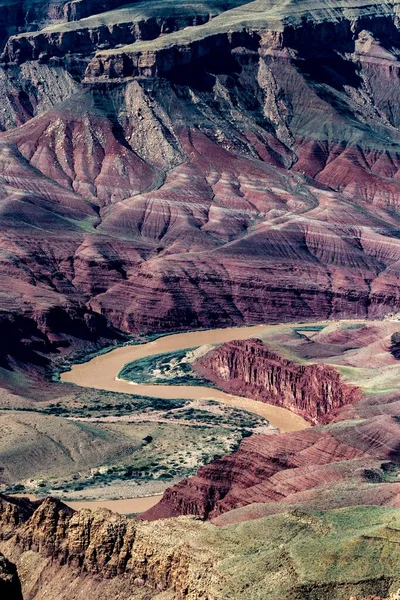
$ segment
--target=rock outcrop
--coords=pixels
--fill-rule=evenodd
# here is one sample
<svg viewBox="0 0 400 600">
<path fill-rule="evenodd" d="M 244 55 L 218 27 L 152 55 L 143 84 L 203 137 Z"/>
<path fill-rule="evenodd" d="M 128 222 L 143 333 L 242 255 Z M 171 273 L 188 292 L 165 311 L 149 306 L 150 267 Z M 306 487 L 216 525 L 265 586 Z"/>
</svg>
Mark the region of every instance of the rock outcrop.
<svg viewBox="0 0 400 600">
<path fill-rule="evenodd" d="M 386 478 L 382 463 L 386 461 L 398 461 L 398 437 L 400 433 L 400 425 L 397 419 L 389 416 L 381 416 L 359 422 L 355 428 L 350 422 L 273 436 L 263 436 L 255 435 L 243 441 L 237 452 L 200 468 L 196 476 L 183 481 L 168 489 L 159 503 L 142 515 L 142 519 L 155 519 L 188 514 L 210 519 L 234 509 L 256 503 L 278 503 L 293 505 L 306 503 L 319 509 L 324 509 L 357 503 L 400 505 L 399 485 L 395 483 L 379 486 Z M 244 511 L 238 521 L 249 517 Z M 354 487 L 355 482 L 359 488 L 356 494 Z"/>
<path fill-rule="evenodd" d="M 360 390 L 343 382 L 337 370 L 330 366 L 322 364 L 302 365 L 286 359 L 270 351 L 261 340 L 251 339 L 226 343 L 212 350 L 195 363 L 196 370 L 202 375 L 216 384 L 225 391 L 245 396 L 286 408 L 302 416 L 314 424 L 329 422 L 330 414 L 345 405 L 359 401 L 361 397 Z"/>
<path fill-rule="evenodd" d="M 359 11 L 350 16 L 346 10 L 346 3 L 338 3 L 329 14 L 321 12 L 316 1 L 312 19 L 308 19 L 307 9 L 303 12 L 296 1 L 286 4 L 281 13 L 273 3 L 271 7 L 264 3 L 256 1 L 232 11 L 188 32 L 184 36 L 180 32 L 165 39 L 161 38 L 151 45 L 145 42 L 126 46 L 116 50 L 99 51 L 89 65 L 86 74 L 87 80 L 96 77 L 111 79 L 135 76 L 151 77 L 158 76 L 166 76 L 170 73 L 207 59 L 217 52 L 228 55 L 237 49 L 245 48 L 249 51 L 257 51 L 262 57 L 278 55 L 289 48 L 304 58 L 310 58 L 314 50 L 328 58 L 335 42 L 335 50 L 354 51 L 353 40 L 361 32 L 368 31 L 371 35 L 385 36 L 398 43 L 398 32 L 392 21 L 398 16 L 389 3 L 379 6 L 372 4 L 368 6 L 362 1 L 359 6 Z M 263 30 L 267 22 L 268 32 Z"/>
<path fill-rule="evenodd" d="M 6 559 L 5 556 L 0 553 L 0 596 L 5 600 L 23 600 L 22 596 L 21 587 L 17 571 L 15 565 Z"/>
<path fill-rule="evenodd" d="M 57 562 L 60 568 L 64 565 L 73 572 L 109 579 L 122 577 L 129 582 L 131 595 L 138 589 L 138 597 L 149 597 L 164 590 L 170 590 L 176 598 L 206 599 L 219 582 L 220 576 L 213 568 L 213 558 L 218 557 L 218 551 L 197 554 L 196 541 L 202 531 L 201 522 L 188 520 L 150 525 L 122 517 L 104 509 L 95 511 L 85 510 L 75 512 L 57 500 L 49 498 L 35 505 L 24 500 L 17 500 L 7 497 L 0 497 L 0 537 L 4 540 L 12 540 L 22 552 L 33 552 Z M 144 594 L 139 593 L 143 587 Z"/>
<path fill-rule="evenodd" d="M 56 57 L 64 57 L 69 54 L 79 51 L 79 55 L 89 57 L 99 49 L 113 48 L 133 43 L 139 40 L 153 40 L 160 36 L 192 26 L 198 26 L 210 20 L 223 10 L 224 2 L 202 3 L 195 5 L 177 4 L 173 13 L 165 7 L 140 4 L 138 8 L 132 5 L 115 10 L 122 2 L 115 0 L 103 7 L 109 11 L 102 20 L 98 15 L 88 18 L 94 12 L 101 12 L 101 6 L 90 3 L 89 15 L 78 15 L 82 10 L 71 11 L 71 7 L 82 9 L 89 2 L 74 2 L 64 5 L 64 23 L 57 26 L 52 25 L 41 30 L 30 33 L 23 33 L 9 38 L 6 45 L 1 59 L 5 64 L 14 63 L 18 64 L 39 59 L 42 64 Z M 80 19 L 84 19 L 81 24 Z"/>
<path fill-rule="evenodd" d="M 297 509 L 251 521 L 246 526 L 233 524 L 223 528 L 189 518 L 183 518 L 147 523 L 127 519 L 105 510 L 72 512 L 54 499 L 45 499 L 27 520 L 23 520 L 10 531 L 2 516 L 9 499 L 3 498 L 0 513 L 0 546 L 4 552 L 11 552 L 20 568 L 23 592 L 31 600 L 67 600 L 71 595 L 78 600 L 84 600 L 88 593 L 113 600 L 124 598 L 147 600 L 161 598 L 199 600 L 246 600 L 250 586 L 254 595 L 278 600 L 289 597 L 298 600 L 324 600 L 377 593 L 384 597 L 399 587 L 400 575 L 398 567 L 398 511 L 376 507 L 345 509 L 323 513 Z M 332 561 L 343 566 L 332 573 Z M 378 554 L 381 558 L 376 565 L 373 557 Z M 387 554 L 388 542 L 394 548 Z"/>
</svg>

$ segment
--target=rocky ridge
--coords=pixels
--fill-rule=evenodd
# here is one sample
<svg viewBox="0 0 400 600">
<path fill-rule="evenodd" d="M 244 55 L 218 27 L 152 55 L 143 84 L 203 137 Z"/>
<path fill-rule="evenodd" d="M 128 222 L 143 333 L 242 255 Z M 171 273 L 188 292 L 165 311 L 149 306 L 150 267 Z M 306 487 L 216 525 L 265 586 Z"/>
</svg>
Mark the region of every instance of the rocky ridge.
<svg viewBox="0 0 400 600">
<path fill-rule="evenodd" d="M 43 63 L 56 57 L 62 57 L 72 53 L 78 53 L 87 59 L 100 48 L 114 48 L 140 40 L 154 40 L 160 36 L 192 26 L 198 26 L 208 21 L 224 10 L 226 3 L 221 1 L 207 1 L 194 5 L 181 2 L 166 2 L 155 4 L 146 2 L 138 2 L 133 5 L 119 7 L 122 2 L 114 2 L 103 7 L 108 10 L 103 14 L 96 6 L 91 7 L 90 15 L 76 16 L 72 18 L 68 5 L 64 6 L 64 11 L 69 17 L 66 23 L 52 24 L 38 31 L 11 36 L 8 40 L 3 53 L 2 60 L 5 64 L 18 63 L 39 59 Z"/>
<path fill-rule="evenodd" d="M 284 506 L 306 504 L 321 510 L 342 506 L 350 506 L 355 503 L 400 506 L 399 486 L 394 477 L 393 482 L 384 475 L 391 462 L 396 473 L 399 426 L 397 418 L 382 416 L 370 420 L 360 421 L 355 429 L 351 422 L 274 436 L 263 436 L 255 435 L 243 441 L 237 452 L 200 468 L 195 476 L 183 481 L 168 489 L 159 503 L 141 516 L 145 519 L 156 519 L 186 514 L 197 515 L 210 520 L 226 513 L 227 518 L 240 521 L 250 518 L 251 510 L 229 514 L 236 509 L 258 503 L 280 503 Z"/>
<path fill-rule="evenodd" d="M 286 408 L 302 416 L 314 424 L 329 422 L 332 413 L 345 405 L 360 401 L 362 391 L 341 381 L 339 373 L 332 367 L 323 364 L 299 365 L 272 352 L 259 340 L 249 340 L 229 342 L 210 351 L 195 364 L 196 371 L 227 392 L 241 395 Z"/>
<path fill-rule="evenodd" d="M 294 510 L 249 524 L 247 530 L 237 526 L 222 528 L 188 518 L 150 523 L 129 520 L 104 510 L 74 512 L 50 497 L 35 507 L 25 499 L 0 498 L 0 547 L 13 555 L 23 575 L 22 583 L 25 597 L 40 600 L 51 592 L 53 598 L 64 600 L 72 593 L 77 600 L 82 600 L 88 592 L 100 594 L 100 588 L 112 600 L 128 597 L 140 600 L 156 599 L 227 600 L 233 597 L 240 599 L 248 598 L 249 584 L 255 593 L 276 600 L 282 597 L 291 597 L 295 600 L 327 600 L 366 594 L 373 592 L 388 595 L 399 585 L 400 575 L 397 566 L 397 513 L 390 509 L 352 509 L 322 514 Z M 388 539 L 395 544 L 390 559 L 384 558 L 375 570 L 365 567 L 376 552 L 383 552 Z M 331 568 L 332 556 L 352 562 L 352 572 L 345 568 L 333 575 Z M 318 547 L 320 559 L 317 570 L 311 563 L 309 554 L 296 540 L 301 534 L 314 557 Z M 264 569 L 254 574 L 254 562 L 261 559 Z M 358 526 L 350 532 L 349 525 L 355 518 Z M 36 576 L 28 570 L 36 565 Z M 279 582 L 273 580 L 278 568 Z M 330 585 L 325 583 L 330 569 Z"/>
<path fill-rule="evenodd" d="M 38 504 L 30 503 L 27 499 L 17 500 L 7 497 L 0 497 L 0 509 L 1 537 L 6 540 L 12 538 L 23 552 L 35 552 L 73 570 L 107 579 L 122 576 L 129 578 L 132 591 L 145 587 L 146 597 L 155 591 L 170 589 L 175 593 L 175 597 L 204 598 L 217 582 L 217 575 L 209 568 L 213 565 L 207 557 L 203 565 L 195 564 L 192 558 L 200 523 L 192 520 L 179 522 L 159 523 L 149 527 L 133 520 L 128 520 L 105 509 L 100 509 L 94 512 L 87 510 L 76 512 L 54 499 L 49 498 Z"/>
<path fill-rule="evenodd" d="M 362 1 L 355 5 L 351 2 L 340 2 L 327 8 L 324 4 L 299 2 L 292 0 L 281 8 L 274 2 L 263 0 L 257 0 L 243 6 L 231 9 L 227 14 L 217 17 L 204 25 L 163 37 L 150 44 L 144 41 L 115 50 L 99 51 L 89 66 L 86 74 L 88 78 L 102 76 L 112 79 L 117 77 L 140 76 L 164 76 L 170 71 L 181 68 L 212 55 L 217 49 L 228 54 L 234 49 L 242 47 L 252 50 L 257 50 L 261 56 L 266 55 L 270 56 L 290 48 L 295 52 L 303 53 L 306 47 L 311 54 L 313 45 L 321 53 L 328 53 L 335 36 L 350 38 L 365 30 L 370 31 L 374 35 L 387 35 L 396 40 L 399 36 L 393 22 L 397 17 L 397 6 L 389 2 L 383 2 L 378 5 Z M 306 43 L 312 39 L 311 46 Z"/>
</svg>

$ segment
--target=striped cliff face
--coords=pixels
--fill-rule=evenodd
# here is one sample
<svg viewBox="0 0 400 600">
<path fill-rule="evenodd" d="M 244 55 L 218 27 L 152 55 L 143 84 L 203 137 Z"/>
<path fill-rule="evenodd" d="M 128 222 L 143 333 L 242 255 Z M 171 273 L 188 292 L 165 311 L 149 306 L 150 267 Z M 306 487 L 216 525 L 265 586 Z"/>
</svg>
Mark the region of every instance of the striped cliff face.
<svg viewBox="0 0 400 600">
<path fill-rule="evenodd" d="M 256 398 L 263 402 L 287 408 L 309 420 L 313 424 L 329 422 L 329 414 L 344 406 L 361 400 L 361 391 L 357 388 L 344 383 L 339 374 L 332 366 L 320 364 L 302 365 L 286 359 L 271 351 L 259 340 L 249 339 L 249 340 L 229 342 L 211 351 L 199 360 L 196 366 L 199 372 L 226 391 Z"/>
<path fill-rule="evenodd" d="M 396 2 L 356 0 L 298 1 L 153 0 L 124 5 L 119 0 L 37 1 L 6 0 L 0 5 L 0 280 L 0 483 L 26 485 L 26 462 L 32 470 L 32 485 L 42 486 L 43 469 L 55 468 L 58 481 L 66 477 L 82 478 L 91 468 L 115 478 L 120 473 L 135 473 L 131 464 L 109 474 L 108 466 L 128 457 L 147 440 L 160 439 L 154 431 L 131 442 L 132 424 L 79 424 L 64 416 L 72 405 L 86 411 L 98 401 L 96 394 L 49 380 L 57 365 L 134 336 L 260 324 L 318 320 L 398 318 L 400 246 L 398 224 L 400 200 L 399 13 Z M 23 575 L 27 600 L 105 597 L 111 599 L 164 597 L 209 600 L 256 597 L 327 600 L 372 594 L 389 597 L 398 581 L 396 561 L 383 545 L 396 536 L 381 515 L 399 505 L 399 411 L 393 362 L 398 359 L 398 333 L 394 327 L 382 342 L 355 348 L 350 335 L 342 342 L 343 368 L 357 372 L 357 385 L 369 367 L 370 393 L 360 396 L 359 388 L 343 382 L 332 365 L 298 365 L 253 341 L 225 344 L 204 357 L 197 367 L 224 389 L 290 409 L 316 425 L 305 430 L 249 436 L 233 451 L 169 488 L 161 501 L 142 517 L 156 524 L 123 519 L 105 511 L 76 513 L 49 499 L 39 505 L 0 500 L 1 546 Z M 305 540 L 316 556 L 324 556 L 315 579 L 304 555 L 291 542 L 299 534 Z M 122 412 L 130 410 L 121 399 L 104 397 L 104 420 L 118 401 Z M 328 518 L 318 513 L 351 506 L 358 508 Z M 177 448 L 175 435 L 165 435 L 165 453 Z M 317 345 L 322 358 L 337 332 Z M 340 530 L 366 523 L 348 534 L 349 545 L 340 538 Z M 255 518 L 266 519 L 258 531 L 247 524 Z M 228 534 L 213 524 L 241 526 Z M 196 467 L 207 462 L 208 453 L 199 452 Z M 376 520 L 369 505 L 383 505 Z M 364 339 L 374 338 L 376 330 L 364 329 Z M 156 455 L 146 456 L 157 474 Z M 39 403 L 52 413 L 40 415 Z M 186 518 L 193 514 L 212 523 Z M 237 555 L 246 539 L 244 558 Z M 184 516 L 164 523 L 159 518 Z"/>
<path fill-rule="evenodd" d="M 99 6 L 93 2 L 85 19 L 72 20 L 49 9 L 47 28 L 11 35 L 4 49 L 0 71 L 2 101 L 0 145 L 0 185 L 3 199 L 0 233 L 4 254 L 0 267 L 3 294 L 1 324 L 5 332 L 16 318 L 22 318 L 20 339 L 40 338 L 46 352 L 72 342 L 69 332 L 83 344 L 103 336 L 118 336 L 116 329 L 132 333 L 317 318 L 378 317 L 397 310 L 398 296 L 396 269 L 400 248 L 396 232 L 398 196 L 399 134 L 397 55 L 399 44 L 395 10 L 390 4 L 340 3 L 327 9 L 290 2 L 284 11 L 269 3 L 223 6 L 215 2 L 193 7 L 163 5 L 154 30 L 150 26 L 156 10 L 145 3 L 98 14 Z M 19 354 L 6 343 L 1 353 Z"/>
</svg>

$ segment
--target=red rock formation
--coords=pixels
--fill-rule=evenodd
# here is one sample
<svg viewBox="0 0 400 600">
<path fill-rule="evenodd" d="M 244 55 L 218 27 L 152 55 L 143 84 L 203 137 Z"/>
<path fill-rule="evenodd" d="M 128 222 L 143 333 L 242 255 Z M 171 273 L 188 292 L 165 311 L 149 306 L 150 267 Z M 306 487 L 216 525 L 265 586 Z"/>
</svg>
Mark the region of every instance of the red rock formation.
<svg viewBox="0 0 400 600">
<path fill-rule="evenodd" d="M 367 490 L 357 496 L 358 503 L 400 505 L 399 485 L 388 485 L 385 492 L 379 486 L 373 487 L 385 478 L 379 465 L 386 460 L 398 460 L 398 441 L 400 433 L 400 425 L 397 419 L 385 415 L 358 422 L 357 428 L 351 422 L 331 426 L 319 427 L 286 434 L 266 436 L 255 435 L 243 441 L 238 451 L 201 468 L 195 476 L 179 483 L 166 491 L 160 503 L 142 515 L 144 519 L 155 519 L 184 514 L 193 514 L 208 518 L 214 518 L 233 509 L 257 503 L 305 504 L 312 503 L 321 496 L 321 502 L 314 504 L 320 508 L 336 507 L 354 501 L 354 485 L 367 485 Z M 247 513 L 239 514 L 238 520 L 247 518 Z M 371 470 L 377 475 L 371 483 Z"/>
<path fill-rule="evenodd" d="M 182 30 L 191 9 L 182 7 L 171 16 L 164 7 L 154 42 L 104 53 L 101 44 L 119 44 L 125 34 L 117 27 L 108 27 L 110 15 L 72 25 L 11 38 L 4 56 L 8 66 L 0 71 L 2 110 L 0 114 L 0 239 L 4 254 L 0 262 L 1 320 L 8 329 L 22 316 L 20 340 L 43 336 L 47 351 L 55 348 L 48 341 L 78 344 L 77 338 L 95 340 L 97 328 L 145 332 L 322 317 L 379 317 L 394 310 L 399 301 L 397 268 L 400 252 L 395 213 L 400 197 L 398 175 L 400 152 L 396 52 L 398 37 L 392 5 L 356 5 L 352 21 L 340 3 L 323 10 L 316 4 L 309 20 L 301 19 L 303 5 L 292 4 L 273 23 L 244 5 L 203 24 L 200 17 L 225 10 L 221 4 L 196 8 L 192 16 L 200 25 Z M 69 7 L 86 16 L 103 4 L 84 0 Z M 78 32 L 83 53 L 99 48 L 83 79 L 89 58 L 75 52 Z M 53 21 L 60 18 L 55 5 L 36 4 Z M 16 352 L 4 335 L 4 354 Z"/>
<path fill-rule="evenodd" d="M 120 332 L 149 332 L 250 323 L 346 317 L 380 317 L 398 308 L 400 249 L 397 217 L 400 201 L 399 33 L 397 9 L 389 2 L 250 3 L 203 23 L 225 6 L 179 6 L 124 21 L 106 14 L 71 25 L 56 25 L 120 6 L 119 0 L 11 1 L 0 7 L 0 45 L 4 45 L 0 82 L 0 377 L 9 387 L 27 386 L 16 370 L 21 367 L 41 385 L 37 374 L 50 366 L 49 356 L 117 338 Z M 383 466 L 399 461 L 399 400 L 379 393 L 354 403 L 357 393 L 342 385 L 336 373 L 326 367 L 301 367 L 279 361 L 254 343 L 247 349 L 271 370 L 249 369 L 246 390 L 286 403 L 316 422 L 343 417 L 358 419 L 280 436 L 251 436 L 236 453 L 201 469 L 197 476 L 171 488 L 147 518 L 193 513 L 222 524 L 223 514 L 233 522 L 291 505 L 311 505 L 321 509 L 353 503 L 399 505 L 399 485 Z M 195 574 L 188 582 L 187 571 L 199 572 L 191 548 L 176 551 L 177 538 L 168 539 L 174 524 L 154 524 L 153 537 L 139 524 L 102 513 L 77 515 L 50 500 L 40 505 L 1 499 L 2 535 L 11 538 L 17 528 L 22 548 L 35 549 L 91 575 L 126 573 L 139 585 L 156 581 L 185 595 L 199 590 Z M 222 365 L 232 367 L 239 394 L 247 367 L 237 347 Z M 51 29 L 35 33 L 31 30 L 51 23 Z M 208 562 L 201 577 L 213 577 Z M 123 48 L 115 47 L 142 38 L 138 44 Z"/>
<path fill-rule="evenodd" d="M 325 364 L 302 365 L 283 358 L 269 350 L 260 340 L 251 339 L 242 341 L 233 341 L 222 345 L 212 350 L 195 363 L 196 370 L 206 378 L 212 381 L 225 391 L 249 397 L 289 409 L 315 424 L 328 422 L 330 413 L 346 405 L 359 401 L 362 397 L 359 388 L 343 383 L 337 370 Z"/>
</svg>

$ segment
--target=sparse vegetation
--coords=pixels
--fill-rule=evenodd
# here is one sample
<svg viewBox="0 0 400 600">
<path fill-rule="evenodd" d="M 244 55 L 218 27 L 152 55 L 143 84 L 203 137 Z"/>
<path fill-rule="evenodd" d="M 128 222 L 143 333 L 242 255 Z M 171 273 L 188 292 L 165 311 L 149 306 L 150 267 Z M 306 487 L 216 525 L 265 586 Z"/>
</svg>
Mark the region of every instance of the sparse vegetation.
<svg viewBox="0 0 400 600">
<path fill-rule="evenodd" d="M 151 412 L 166 411 L 184 407 L 187 403 L 187 400 L 177 399 L 165 399 L 114 393 L 115 392 L 85 390 L 83 393 L 77 396 L 74 402 L 60 402 L 48 404 L 43 410 L 46 414 L 60 415 L 66 417 L 91 417 L 120 416 L 144 412 Z"/>
<path fill-rule="evenodd" d="M 2 491 L 17 493 L 56 494 L 65 498 L 79 493 L 89 497 L 92 489 L 106 488 L 113 485 L 142 485 L 151 482 L 171 482 L 191 475 L 202 465 L 234 450 L 245 436 L 249 435 L 256 427 L 268 425 L 266 421 L 256 415 L 210 401 L 194 403 L 179 399 L 168 400 L 86 389 L 75 388 L 72 394 L 54 401 L 37 403 L 34 410 L 23 407 L 17 410 L 0 411 L 4 415 L 3 440 L 3 459 L 20 475 Z M 26 452 L 30 453 L 42 437 L 41 430 L 46 431 L 46 439 L 60 448 L 50 456 L 45 453 L 34 470 L 42 475 L 31 480 L 29 464 L 13 464 L 19 444 L 29 442 Z M 14 419 L 32 424 L 34 434 L 30 440 L 25 434 L 17 439 L 12 432 Z M 72 465 L 64 460 L 71 452 L 74 457 Z M 83 442 L 85 450 L 84 456 L 79 449 Z"/>
<path fill-rule="evenodd" d="M 151 356 L 134 361 L 126 365 L 119 374 L 119 377 L 137 383 L 144 383 L 155 384 L 159 383 L 175 385 L 191 385 L 213 387 L 212 383 L 199 376 L 193 369 L 192 365 L 196 358 L 197 354 L 196 349 L 185 349 Z"/>
</svg>

